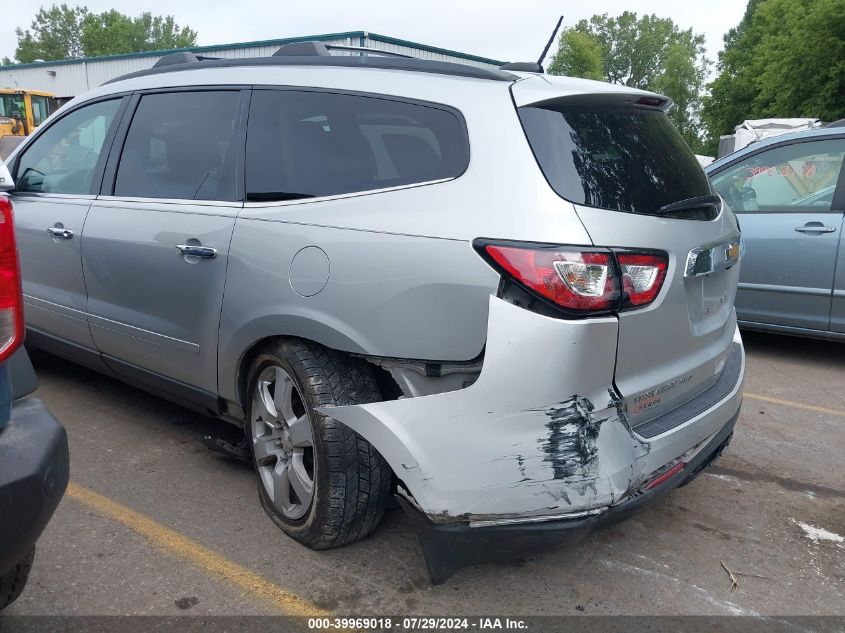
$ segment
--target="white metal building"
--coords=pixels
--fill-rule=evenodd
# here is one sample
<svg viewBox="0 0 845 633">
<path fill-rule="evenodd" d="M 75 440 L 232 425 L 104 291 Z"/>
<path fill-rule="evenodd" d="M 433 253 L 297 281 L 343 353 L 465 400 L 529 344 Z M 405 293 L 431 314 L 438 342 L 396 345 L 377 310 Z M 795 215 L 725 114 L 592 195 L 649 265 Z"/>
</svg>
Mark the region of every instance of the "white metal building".
<svg viewBox="0 0 845 633">
<path fill-rule="evenodd" d="M 282 39 L 199 47 L 184 49 L 125 54 L 84 59 L 77 59 L 6 66 L 0 66 L 0 87 L 48 91 L 61 98 L 73 97 L 119 76 L 150 68 L 163 56 L 174 52 L 187 51 L 200 55 L 222 58 L 241 58 L 270 56 L 283 44 L 312 40 L 317 40 L 326 44 L 366 47 L 393 52 L 430 60 L 455 62 L 491 68 L 500 66 L 504 62 L 427 45 L 361 31 L 338 33 Z"/>
</svg>

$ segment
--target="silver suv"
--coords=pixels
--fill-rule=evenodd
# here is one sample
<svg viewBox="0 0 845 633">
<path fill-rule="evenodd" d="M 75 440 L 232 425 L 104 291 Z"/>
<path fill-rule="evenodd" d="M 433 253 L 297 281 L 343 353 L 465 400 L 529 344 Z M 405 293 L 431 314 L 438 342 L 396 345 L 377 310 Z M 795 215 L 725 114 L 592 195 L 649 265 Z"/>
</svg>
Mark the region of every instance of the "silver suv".
<svg viewBox="0 0 845 633">
<path fill-rule="evenodd" d="M 453 64 L 364 54 L 331 55 L 320 43 L 286 46 L 271 58 L 200 60 L 183 52 L 76 98 L 53 116 L 9 160 L 24 285 L 28 342 L 242 427 L 254 458 L 262 505 L 281 530 L 313 549 L 331 548 L 359 540 L 375 529 L 394 494 L 416 524 L 432 577 L 441 581 L 461 565 L 510 554 L 512 548 L 545 547 L 617 519 L 691 479 L 727 445 L 740 408 L 745 359 L 733 307 L 742 245 L 735 216 L 713 192 L 695 158 L 665 115 L 672 102 L 659 95 L 607 84 L 509 69 L 491 70 Z"/>
</svg>

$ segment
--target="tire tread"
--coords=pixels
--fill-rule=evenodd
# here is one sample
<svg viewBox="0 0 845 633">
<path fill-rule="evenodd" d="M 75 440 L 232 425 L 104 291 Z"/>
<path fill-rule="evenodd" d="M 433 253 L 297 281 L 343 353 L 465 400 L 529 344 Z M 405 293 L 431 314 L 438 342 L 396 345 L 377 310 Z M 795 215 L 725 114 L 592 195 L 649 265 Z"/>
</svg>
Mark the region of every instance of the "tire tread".
<svg viewBox="0 0 845 633">
<path fill-rule="evenodd" d="M 313 549 L 328 549 L 338 547 L 363 539 L 378 526 L 389 503 L 392 480 L 392 471 L 384 459 L 370 443 L 347 426 L 330 417 L 315 413 L 312 418 L 318 423 L 321 440 L 326 448 L 327 472 L 323 481 L 328 483 L 326 510 L 320 529 L 307 534 L 291 535 Z M 368 364 L 363 360 L 299 339 L 279 339 L 268 346 L 265 353 L 293 361 L 299 370 L 299 375 L 311 397 L 314 407 L 354 405 L 382 400 L 381 392 Z M 274 517 L 277 524 L 290 534 L 283 523 Z"/>
</svg>

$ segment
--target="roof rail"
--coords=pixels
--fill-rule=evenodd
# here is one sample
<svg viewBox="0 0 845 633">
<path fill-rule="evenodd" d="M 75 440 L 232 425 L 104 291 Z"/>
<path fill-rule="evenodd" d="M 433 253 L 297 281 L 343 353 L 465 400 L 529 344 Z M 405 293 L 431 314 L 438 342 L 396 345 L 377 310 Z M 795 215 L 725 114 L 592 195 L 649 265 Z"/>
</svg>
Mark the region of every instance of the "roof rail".
<svg viewBox="0 0 845 633">
<path fill-rule="evenodd" d="M 153 66 L 153 68 L 160 68 L 166 66 L 177 64 L 191 63 L 195 63 L 199 61 L 199 58 L 193 53 L 185 51 L 166 55 L 160 58 Z"/>
<path fill-rule="evenodd" d="M 499 70 L 520 72 L 543 73 L 544 71 L 543 66 L 536 62 L 511 62 L 501 65 Z"/>
<path fill-rule="evenodd" d="M 274 57 L 283 56 L 329 56 L 330 54 L 326 45 L 322 41 L 308 41 L 298 42 L 282 45 L 273 55 Z"/>
<path fill-rule="evenodd" d="M 158 68 L 177 64 L 194 63 L 209 60 L 216 60 L 220 58 L 198 55 L 193 54 L 195 53 L 185 51 L 162 56 L 153 66 L 153 68 Z"/>
<path fill-rule="evenodd" d="M 411 55 L 408 55 L 391 51 L 358 46 L 336 45 L 325 45 L 330 51 L 335 50 L 366 53 L 376 55 L 412 59 L 419 59 Z"/>
<path fill-rule="evenodd" d="M 518 80 L 518 76 L 504 70 L 486 68 L 460 63 L 426 60 L 412 57 L 373 55 L 330 55 L 297 53 L 287 49 L 285 53 L 267 57 L 211 59 L 202 59 L 191 53 L 177 53 L 163 57 L 150 69 L 130 73 L 105 82 L 105 85 L 132 78 L 174 72 L 180 72 L 201 69 L 272 66 L 363 68 L 407 71 L 508 82 Z"/>
<path fill-rule="evenodd" d="M 277 50 L 273 55 L 274 57 L 297 56 L 317 56 L 322 57 L 329 56 L 332 50 L 357 52 L 378 55 L 406 58 L 414 58 L 413 56 L 377 49 L 360 46 L 326 44 L 322 42 L 314 40 L 294 43 L 284 45 Z"/>
</svg>

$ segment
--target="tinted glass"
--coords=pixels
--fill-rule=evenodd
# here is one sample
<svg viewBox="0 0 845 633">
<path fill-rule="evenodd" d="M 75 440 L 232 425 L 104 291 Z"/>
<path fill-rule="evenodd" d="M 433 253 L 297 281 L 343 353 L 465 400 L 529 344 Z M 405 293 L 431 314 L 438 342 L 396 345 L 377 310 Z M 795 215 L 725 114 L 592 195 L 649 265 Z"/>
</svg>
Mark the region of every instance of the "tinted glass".
<svg viewBox="0 0 845 633">
<path fill-rule="evenodd" d="M 116 177 L 114 195 L 118 196 L 181 199 L 221 200 L 235 200 L 235 157 L 237 149 L 237 116 L 241 93 L 234 91 L 223 92 L 203 91 L 199 92 L 181 92 L 147 95 L 142 98 L 135 113 L 125 142 Z"/>
<path fill-rule="evenodd" d="M 694 197 L 711 195 L 709 184 L 692 151 L 663 112 L 630 107 L 615 107 L 560 105 L 545 105 L 519 108 L 520 118 L 535 155 L 548 181 L 559 195 L 572 202 L 600 208 L 634 213 L 653 214 L 664 206 Z"/>
<path fill-rule="evenodd" d="M 92 194 L 96 169 L 101 156 L 104 142 L 112 125 L 121 100 L 117 99 L 97 103 L 83 107 L 63 117 L 44 131 L 22 155 L 17 165 L 16 192 L 43 192 L 69 194 Z"/>
<path fill-rule="evenodd" d="M 454 177 L 465 171 L 469 154 L 467 138 L 462 121 L 451 111 L 428 106 L 372 97 L 317 92 L 279 91 L 256 91 L 253 96 L 249 120 L 246 181 L 248 200 L 282 200 L 357 192 Z"/>
<path fill-rule="evenodd" d="M 845 153 L 845 139 L 831 139 L 818 141 L 804 142 L 763 151 L 724 170 L 712 178 L 713 185 L 735 212 L 773 211 L 815 212 L 831 210 L 833 197 L 842 167 Z"/>
</svg>

